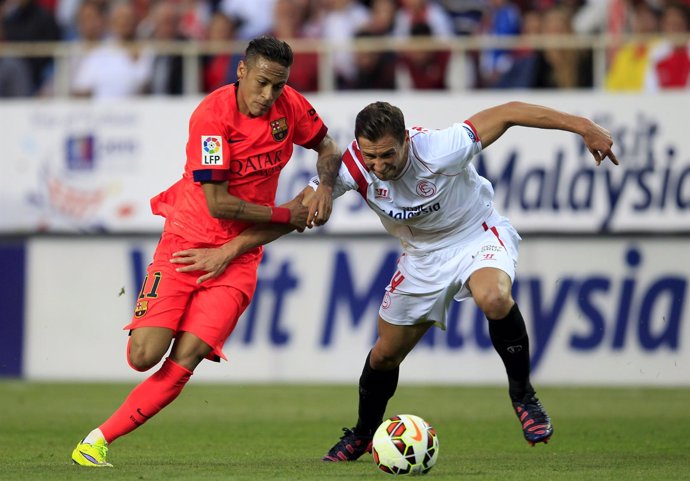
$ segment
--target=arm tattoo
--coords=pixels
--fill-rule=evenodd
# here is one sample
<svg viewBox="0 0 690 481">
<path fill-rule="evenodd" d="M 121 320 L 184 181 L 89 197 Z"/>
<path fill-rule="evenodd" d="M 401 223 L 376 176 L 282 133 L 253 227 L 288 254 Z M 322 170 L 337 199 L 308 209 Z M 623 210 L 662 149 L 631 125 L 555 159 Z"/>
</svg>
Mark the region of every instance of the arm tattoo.
<svg viewBox="0 0 690 481">
<path fill-rule="evenodd" d="M 317 162 L 317 172 L 321 183 L 332 188 L 335 184 L 336 178 L 340 168 L 341 162 L 341 156 L 339 151 L 333 140 L 329 140 L 327 151 L 322 154 L 320 152 Z"/>
<path fill-rule="evenodd" d="M 240 215 L 245 209 L 246 203 L 245 201 L 240 199 L 235 213 L 234 216 L 234 218 L 238 218 Z"/>
</svg>

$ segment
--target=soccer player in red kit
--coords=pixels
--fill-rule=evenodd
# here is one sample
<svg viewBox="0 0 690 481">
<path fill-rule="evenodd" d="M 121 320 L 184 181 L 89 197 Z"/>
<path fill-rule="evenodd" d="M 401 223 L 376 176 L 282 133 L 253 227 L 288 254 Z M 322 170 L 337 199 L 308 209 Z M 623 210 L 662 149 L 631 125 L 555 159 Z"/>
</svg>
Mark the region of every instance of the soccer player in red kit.
<svg viewBox="0 0 690 481">
<path fill-rule="evenodd" d="M 185 170 L 181 180 L 151 200 L 152 211 L 166 218 L 163 233 L 145 277 L 131 323 L 124 327 L 131 332 L 127 347 L 128 363 L 136 371 L 145 371 L 158 364 L 172 344 L 170 352 L 158 371 L 137 386 L 110 418 L 87 435 L 72 452 L 72 460 L 78 465 L 96 467 L 112 466 L 107 460 L 108 444 L 140 426 L 177 397 L 199 363 L 205 358 L 216 360 L 225 357 L 221 349 L 254 294 L 262 248 L 252 250 L 228 263 L 222 275 L 202 284 L 196 281 L 200 273 L 179 272 L 169 260 L 174 252 L 188 249 L 221 246 L 253 224 L 283 224 L 299 230 L 327 222 L 332 206 L 332 190 L 340 164 L 340 151 L 315 110 L 303 96 L 286 85 L 293 58 L 289 45 L 272 37 L 261 37 L 251 41 L 237 70 L 238 81 L 214 91 L 201 102 L 190 118 Z M 294 143 L 318 152 L 317 168 L 322 182 L 316 202 L 305 208 L 300 195 L 282 207 L 274 207 L 279 174 L 291 157 Z"/>
</svg>

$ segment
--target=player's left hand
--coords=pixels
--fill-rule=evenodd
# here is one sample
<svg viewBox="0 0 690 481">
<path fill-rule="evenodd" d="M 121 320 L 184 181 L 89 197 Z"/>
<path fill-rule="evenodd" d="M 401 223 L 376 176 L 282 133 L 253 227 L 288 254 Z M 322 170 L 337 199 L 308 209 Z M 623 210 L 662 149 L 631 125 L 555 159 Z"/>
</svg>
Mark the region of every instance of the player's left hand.
<svg viewBox="0 0 690 481">
<path fill-rule="evenodd" d="M 613 145 L 613 140 L 610 132 L 597 124 L 591 121 L 589 127 L 582 136 L 588 149 L 594 158 L 598 167 L 604 159 L 608 157 L 613 164 L 619 165 L 619 162 L 616 157 L 611 148 Z"/>
<path fill-rule="evenodd" d="M 317 188 L 309 204 L 309 212 L 307 226 L 311 228 L 313 225 L 320 226 L 325 224 L 329 220 L 332 210 L 332 188 L 321 184 Z"/>
<path fill-rule="evenodd" d="M 199 248 L 197 249 L 191 249 L 175 252 L 169 262 L 175 264 L 186 264 L 185 266 L 176 268 L 176 272 L 183 272 L 204 271 L 208 273 L 199 277 L 196 282 L 199 284 L 209 279 L 215 278 L 222 274 L 232 259 L 228 257 L 222 248 Z"/>
</svg>

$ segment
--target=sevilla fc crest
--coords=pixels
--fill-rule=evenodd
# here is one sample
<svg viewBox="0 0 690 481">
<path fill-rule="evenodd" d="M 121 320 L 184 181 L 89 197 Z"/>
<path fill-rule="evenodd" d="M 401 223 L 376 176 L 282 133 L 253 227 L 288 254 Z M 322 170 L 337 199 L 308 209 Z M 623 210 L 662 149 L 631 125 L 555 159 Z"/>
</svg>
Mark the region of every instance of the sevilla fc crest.
<svg viewBox="0 0 690 481">
<path fill-rule="evenodd" d="M 272 133 L 273 139 L 279 142 L 282 141 L 287 137 L 288 131 L 288 126 L 286 118 L 284 117 L 270 122 Z"/>
<path fill-rule="evenodd" d="M 426 180 L 422 180 L 417 183 L 416 190 L 417 194 L 423 197 L 430 197 L 436 194 L 436 185 L 431 182 Z"/>
</svg>

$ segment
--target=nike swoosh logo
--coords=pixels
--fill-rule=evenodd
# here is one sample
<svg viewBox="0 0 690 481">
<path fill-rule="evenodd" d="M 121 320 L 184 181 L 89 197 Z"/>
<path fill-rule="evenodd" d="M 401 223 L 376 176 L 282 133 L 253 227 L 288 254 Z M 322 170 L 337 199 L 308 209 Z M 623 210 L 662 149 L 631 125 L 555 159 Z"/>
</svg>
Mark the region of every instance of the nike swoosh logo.
<svg viewBox="0 0 690 481">
<path fill-rule="evenodd" d="M 415 441 L 418 442 L 422 440 L 422 434 L 419 428 L 414 420 L 410 419 L 414 427 L 416 434 L 413 436 L 410 437 Z"/>
</svg>

